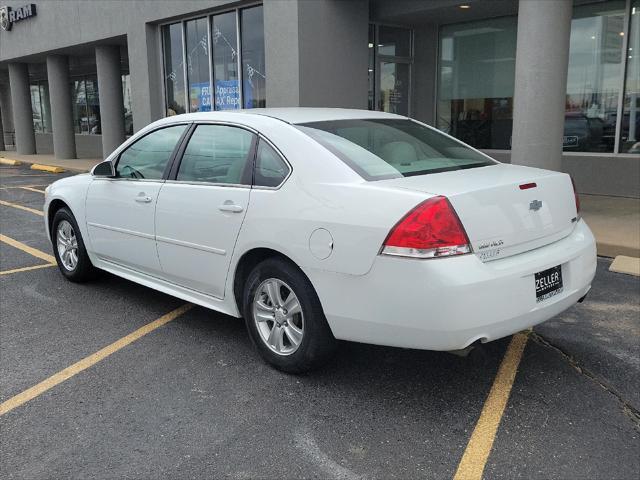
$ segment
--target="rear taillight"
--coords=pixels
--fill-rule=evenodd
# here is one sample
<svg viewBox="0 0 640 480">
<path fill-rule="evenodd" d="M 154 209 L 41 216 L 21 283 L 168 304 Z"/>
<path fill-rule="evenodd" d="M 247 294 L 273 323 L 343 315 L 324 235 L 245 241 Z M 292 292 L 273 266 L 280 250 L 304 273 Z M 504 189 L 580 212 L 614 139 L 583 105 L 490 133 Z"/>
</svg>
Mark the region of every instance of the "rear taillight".
<svg viewBox="0 0 640 480">
<path fill-rule="evenodd" d="M 381 252 L 381 254 L 419 258 L 434 258 L 446 256 L 466 254 L 471 252 L 470 242 L 464 229 L 455 211 L 447 198 L 442 195 L 428 199 L 413 209 L 394 226 L 384 243 Z"/>
<path fill-rule="evenodd" d="M 574 193 L 575 202 L 576 210 L 578 218 L 580 217 L 580 202 L 576 187 L 575 182 L 571 176 L 571 180 L 572 184 Z"/>
</svg>

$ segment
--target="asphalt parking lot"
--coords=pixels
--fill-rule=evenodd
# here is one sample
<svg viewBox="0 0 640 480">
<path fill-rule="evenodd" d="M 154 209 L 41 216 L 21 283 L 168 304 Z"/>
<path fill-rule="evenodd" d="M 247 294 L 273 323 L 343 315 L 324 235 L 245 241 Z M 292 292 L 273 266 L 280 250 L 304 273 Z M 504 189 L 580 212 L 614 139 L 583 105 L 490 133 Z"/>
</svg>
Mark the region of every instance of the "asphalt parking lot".
<svg viewBox="0 0 640 480">
<path fill-rule="evenodd" d="M 0 166 L 0 471 L 6 479 L 69 478 L 376 478 L 477 478 L 479 468 L 484 478 L 605 479 L 638 479 L 640 475 L 640 278 L 608 272 L 609 259 L 600 259 L 593 290 L 584 302 L 528 333 L 487 344 L 480 355 L 464 358 L 445 353 L 408 350 L 344 343 L 326 369 L 302 376 L 290 376 L 271 369 L 254 352 L 241 321 L 198 307 L 182 307 L 182 301 L 107 274 L 90 284 L 78 285 L 65 281 L 55 266 L 48 266 L 53 251 L 45 235 L 41 213 L 44 187 L 64 175 L 45 174 L 22 167 Z"/>
</svg>

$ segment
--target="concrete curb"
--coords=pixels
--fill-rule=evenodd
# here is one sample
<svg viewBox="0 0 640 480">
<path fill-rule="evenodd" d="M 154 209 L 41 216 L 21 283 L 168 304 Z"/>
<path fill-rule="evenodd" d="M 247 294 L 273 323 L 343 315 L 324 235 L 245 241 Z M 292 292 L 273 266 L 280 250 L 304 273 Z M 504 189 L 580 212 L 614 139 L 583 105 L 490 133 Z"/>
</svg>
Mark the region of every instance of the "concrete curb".
<svg viewBox="0 0 640 480">
<path fill-rule="evenodd" d="M 44 165 L 40 164 L 34 164 L 36 163 L 32 164 L 31 165 L 30 169 L 52 173 L 62 173 L 66 171 L 64 168 L 57 166 Z"/>
<path fill-rule="evenodd" d="M 22 162 L 17 160 L 6 158 L 0 158 L 0 164 L 5 165 L 14 166 L 18 166 L 22 164 Z"/>
</svg>

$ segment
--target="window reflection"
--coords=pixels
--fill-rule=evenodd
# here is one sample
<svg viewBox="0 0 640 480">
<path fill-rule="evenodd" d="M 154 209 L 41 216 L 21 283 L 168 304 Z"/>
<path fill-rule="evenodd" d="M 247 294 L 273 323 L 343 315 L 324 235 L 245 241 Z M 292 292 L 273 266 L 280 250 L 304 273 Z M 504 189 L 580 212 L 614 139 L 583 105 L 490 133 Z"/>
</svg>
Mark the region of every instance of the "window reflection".
<svg viewBox="0 0 640 480">
<path fill-rule="evenodd" d="M 613 152 L 614 148 L 621 69 L 624 22 L 624 2 L 607 2 L 607 10 L 603 11 L 602 5 L 591 5 L 575 8 L 571 29 L 571 34 L 566 104 L 565 127 L 563 146 L 565 151 L 602 152 Z"/>
<path fill-rule="evenodd" d="M 255 6 L 163 26 L 162 30 L 167 116 L 186 112 L 262 107 L 266 106 L 266 84 L 263 7 Z M 186 48 L 183 53 L 183 26 L 185 36 Z M 186 79 L 183 59 L 186 55 Z"/>
<path fill-rule="evenodd" d="M 511 149 L 511 142 L 517 27 L 516 16 L 443 26 L 440 35 L 440 52 L 437 127 L 478 148 L 493 149 Z M 564 151 L 588 152 L 614 152 L 614 147 L 623 57 L 622 50 L 625 1 L 616 0 L 610 2 L 579 6 L 574 9 L 571 31 L 563 144 Z M 639 73 L 628 70 L 627 77 L 637 79 Z M 629 91 L 637 90 L 637 84 L 631 80 Z M 625 101 L 631 105 L 631 92 Z"/>
<path fill-rule="evenodd" d="M 515 17 L 508 17 L 442 27 L 440 46 L 440 64 L 437 127 L 442 130 L 477 148 L 510 149 L 515 68 L 515 52 L 517 21 Z"/>
<path fill-rule="evenodd" d="M 74 131 L 78 134 L 101 134 L 100 112 L 97 79 L 94 75 L 73 79 L 71 83 L 71 92 L 73 112 Z"/>
<path fill-rule="evenodd" d="M 623 104 L 623 115 L 621 128 L 620 151 L 622 153 L 640 154 L 640 0 L 633 0 L 631 3 L 631 10 L 630 25 L 627 52 L 627 70 L 625 84 L 625 92 Z"/>
<path fill-rule="evenodd" d="M 240 89 L 238 75 L 238 51 L 236 31 L 236 16 L 235 11 L 213 16 L 212 25 L 213 72 L 214 76 L 215 100 L 215 110 L 221 110 L 236 109 L 240 108 Z"/>
<path fill-rule="evenodd" d="M 133 120 L 132 105 L 131 88 L 130 73 L 122 74 L 123 101 L 124 107 L 124 125 L 125 133 L 128 137 L 133 134 Z"/>
<path fill-rule="evenodd" d="M 245 9 L 241 11 L 241 33 L 243 76 L 243 102 L 244 108 L 266 107 L 266 101 L 265 82 L 266 84 L 263 16 L 263 7 L 255 7 L 253 8 Z"/>
<path fill-rule="evenodd" d="M 404 63 L 399 63 L 382 61 L 380 64 L 380 98 L 381 110 L 387 112 L 402 115 L 408 115 L 409 77 L 409 65 Z"/>
<path fill-rule="evenodd" d="M 187 70 L 189 101 L 189 112 L 211 111 L 211 88 L 209 78 L 209 58 L 208 35 L 207 31 L 208 27 L 206 17 L 186 22 L 187 66 Z"/>
<path fill-rule="evenodd" d="M 163 28 L 164 48 L 165 85 L 166 95 L 167 116 L 178 114 L 185 113 L 185 88 L 182 33 L 182 23 L 176 23 Z"/>
</svg>

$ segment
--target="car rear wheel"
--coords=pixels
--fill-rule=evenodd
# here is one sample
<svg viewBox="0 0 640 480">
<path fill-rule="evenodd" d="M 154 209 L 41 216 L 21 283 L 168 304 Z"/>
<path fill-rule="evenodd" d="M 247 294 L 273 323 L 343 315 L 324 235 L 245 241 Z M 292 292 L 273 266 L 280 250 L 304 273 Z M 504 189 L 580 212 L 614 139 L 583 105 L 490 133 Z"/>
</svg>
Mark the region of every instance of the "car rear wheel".
<svg viewBox="0 0 640 480">
<path fill-rule="evenodd" d="M 55 257 L 59 268 L 62 274 L 69 280 L 75 282 L 84 282 L 94 277 L 96 272 L 88 256 L 81 234 L 74 217 L 68 209 L 63 207 L 56 211 L 53 219 L 51 231 Z"/>
<path fill-rule="evenodd" d="M 269 363 L 280 370 L 292 373 L 299 373 L 319 367 L 328 360 L 335 349 L 337 343 L 331 332 L 316 293 L 307 277 L 296 267 L 287 261 L 277 258 L 270 258 L 258 264 L 249 275 L 245 284 L 243 306 L 246 325 L 251 339 L 263 358 Z"/>
</svg>

